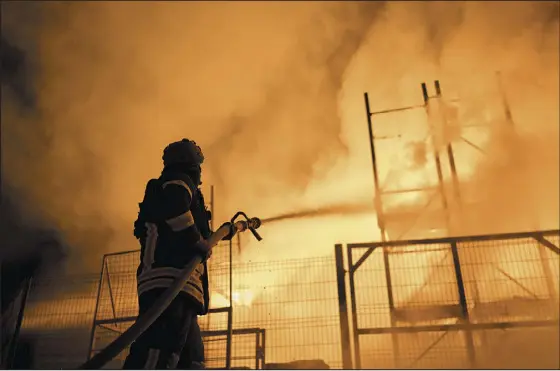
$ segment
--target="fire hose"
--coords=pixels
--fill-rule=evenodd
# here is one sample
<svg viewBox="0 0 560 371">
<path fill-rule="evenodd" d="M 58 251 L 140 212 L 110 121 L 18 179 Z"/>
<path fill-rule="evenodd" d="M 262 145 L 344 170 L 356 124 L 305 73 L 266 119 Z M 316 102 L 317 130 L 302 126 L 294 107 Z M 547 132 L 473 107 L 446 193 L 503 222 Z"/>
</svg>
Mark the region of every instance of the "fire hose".
<svg viewBox="0 0 560 371">
<path fill-rule="evenodd" d="M 152 325 L 155 320 L 160 316 L 175 298 L 184 286 L 197 266 L 204 260 L 200 255 L 194 258 L 185 266 L 180 275 L 163 293 L 149 310 L 145 314 L 138 318 L 136 322 L 116 339 L 105 348 L 79 367 L 79 369 L 99 369 L 115 357 L 127 347 Z M 255 230 L 260 227 L 261 223 L 260 219 L 256 218 L 249 218 L 244 212 L 237 212 L 231 220 L 231 225 L 225 225 L 220 228 L 209 237 L 207 241 L 210 247 L 213 247 L 231 232 L 231 228 L 234 228 L 236 232 L 251 231 L 254 236 L 258 241 L 263 240 Z M 243 216 L 245 220 L 235 221 L 239 216 Z"/>
</svg>

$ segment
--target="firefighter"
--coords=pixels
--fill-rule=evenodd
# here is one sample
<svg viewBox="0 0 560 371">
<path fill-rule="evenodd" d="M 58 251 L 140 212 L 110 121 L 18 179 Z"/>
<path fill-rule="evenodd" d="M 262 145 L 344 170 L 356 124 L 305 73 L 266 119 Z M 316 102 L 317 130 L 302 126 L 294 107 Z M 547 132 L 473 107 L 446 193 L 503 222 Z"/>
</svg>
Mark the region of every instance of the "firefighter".
<svg viewBox="0 0 560 371">
<path fill-rule="evenodd" d="M 209 223 L 211 216 L 205 206 L 203 196 L 199 188 L 201 181 L 201 167 L 204 157 L 200 148 L 194 141 L 184 139 L 167 146 L 163 153 L 164 168 L 159 178 L 150 180 L 147 184 L 143 202 L 139 204 L 140 210 L 134 225 L 134 234 L 141 244 L 140 264 L 137 271 L 137 283 L 139 302 L 139 316 L 145 313 L 180 274 L 183 267 L 199 253 L 205 259 L 198 266 L 179 294 L 157 320 L 131 345 L 130 352 L 124 364 L 124 369 L 173 369 L 179 366 L 185 369 L 204 369 L 204 349 L 200 329 L 197 322 L 197 316 L 207 314 L 209 304 L 208 275 L 206 261 L 210 256 L 211 250 L 206 240 L 211 234 Z M 229 222 L 232 232 L 223 239 L 231 239 L 235 231 Z"/>
</svg>

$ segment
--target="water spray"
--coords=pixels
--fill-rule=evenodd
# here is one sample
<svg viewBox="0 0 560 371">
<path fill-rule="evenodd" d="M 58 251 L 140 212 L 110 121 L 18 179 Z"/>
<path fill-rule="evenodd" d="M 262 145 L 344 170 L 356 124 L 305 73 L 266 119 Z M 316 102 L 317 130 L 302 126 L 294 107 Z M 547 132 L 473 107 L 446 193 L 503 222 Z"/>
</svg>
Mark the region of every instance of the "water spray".
<svg viewBox="0 0 560 371">
<path fill-rule="evenodd" d="M 195 257 L 183 270 L 180 276 L 173 283 L 158 299 L 155 304 L 128 329 L 121 335 L 105 348 L 79 367 L 79 369 L 99 369 L 115 357 L 140 336 L 163 312 L 175 298 L 181 290 L 195 269 L 203 261 L 202 257 Z M 264 223 L 278 222 L 284 220 L 319 217 L 334 215 L 359 214 L 368 214 L 374 211 L 372 206 L 345 204 L 347 205 L 335 205 L 281 214 L 264 219 L 254 217 L 250 218 L 243 212 L 236 213 L 230 222 L 237 233 L 249 230 L 258 241 L 263 240 L 256 230 Z M 207 241 L 212 248 L 226 236 L 230 233 L 230 226 L 226 225 L 220 228 L 209 237 Z M 245 220 L 236 220 L 242 216 Z"/>
<path fill-rule="evenodd" d="M 345 215 L 352 214 L 356 215 L 363 214 L 369 214 L 375 211 L 374 210 L 373 206 L 360 205 L 354 204 L 345 204 L 343 205 L 335 205 L 318 208 L 306 209 L 300 211 L 281 214 L 267 218 L 261 220 L 261 223 L 268 223 L 293 219 L 310 218 L 327 216 L 338 215 Z"/>
<path fill-rule="evenodd" d="M 204 260 L 201 256 L 196 256 L 182 271 L 180 275 L 172 284 L 158 299 L 148 311 L 143 315 L 129 328 L 121 335 L 105 348 L 79 367 L 79 369 L 98 369 L 102 367 L 120 353 L 152 325 L 155 320 L 160 316 L 175 298 L 184 286 L 197 266 Z M 259 242 L 263 239 L 255 230 L 261 226 L 261 220 L 258 218 L 250 218 L 243 212 L 239 212 L 234 215 L 230 222 L 236 232 L 250 231 Z M 226 236 L 231 232 L 230 225 L 225 225 L 220 228 L 209 237 L 207 241 L 210 246 L 213 247 Z M 245 220 L 236 221 L 241 215 Z"/>
</svg>

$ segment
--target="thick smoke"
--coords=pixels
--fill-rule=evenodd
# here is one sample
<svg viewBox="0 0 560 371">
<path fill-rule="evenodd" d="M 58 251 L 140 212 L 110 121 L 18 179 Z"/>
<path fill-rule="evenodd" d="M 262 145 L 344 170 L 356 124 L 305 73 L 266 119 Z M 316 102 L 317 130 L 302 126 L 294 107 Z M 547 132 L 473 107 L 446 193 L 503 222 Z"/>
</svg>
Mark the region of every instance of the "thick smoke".
<svg viewBox="0 0 560 371">
<path fill-rule="evenodd" d="M 162 148 L 170 141 L 183 137 L 194 138 L 207 150 L 205 184 L 217 184 L 220 199 L 218 214 L 228 214 L 236 208 L 298 189 L 303 189 L 312 176 L 312 167 L 317 161 L 344 153 L 336 102 L 345 69 L 382 4 L 256 3 L 167 3 L 26 3 L 22 4 L 3 4 L 3 17 L 12 19 L 3 23 L 3 34 L 12 36 L 36 63 L 32 71 L 37 102 L 33 117 L 24 117 L 7 101 L 3 102 L 4 146 L 6 182 L 20 189 L 32 200 L 33 208 L 52 224 L 61 229 L 74 247 L 71 266 L 98 266 L 100 253 L 137 248 L 129 231 L 146 180 L 159 174 Z"/>
<path fill-rule="evenodd" d="M 542 143 L 523 158 L 534 163 L 549 159 L 549 172 L 534 171 L 530 176 L 547 176 L 547 196 L 555 192 L 555 161 L 558 146 L 549 130 L 557 130 L 558 67 L 558 7 L 556 3 L 365 3 L 161 3 L 3 3 L 2 33 L 25 50 L 31 63 L 27 71 L 37 97 L 34 111 L 12 106 L 9 91 L 2 96 L 3 146 L 5 181 L 23 192 L 46 222 L 61 229 L 74 249 L 77 262 L 97 265 L 100 253 L 137 248 L 129 230 L 146 180 L 159 172 L 161 149 L 170 141 L 186 136 L 196 139 L 208 152 L 204 183 L 216 185 L 218 218 L 224 218 L 240 207 L 252 214 L 270 214 L 303 204 L 328 203 L 317 198 L 322 189 L 337 189 L 338 199 L 351 197 L 366 201 L 371 198 L 371 179 L 361 92 L 368 91 L 374 108 L 389 108 L 418 100 L 417 83 L 439 78 L 445 86 L 455 86 L 472 111 L 482 110 L 481 89 L 495 70 L 502 70 L 503 81 L 517 128 L 523 134 L 528 131 Z M 481 163 L 478 177 L 488 194 L 504 195 L 491 179 L 496 174 L 493 156 Z M 523 183 L 527 193 L 543 180 Z M 517 163 L 512 160 L 508 171 L 515 175 Z M 471 162 L 472 153 L 457 161 Z"/>
<path fill-rule="evenodd" d="M 300 2 L 211 2 L 78 2 L 2 3 L 2 35 L 27 53 L 27 90 L 15 91 L 2 81 L 2 141 L 3 181 L 26 200 L 18 203 L 37 225 L 59 229 L 71 247 L 68 269 L 99 269 L 101 253 L 138 248 L 130 231 L 146 181 L 160 172 L 162 148 L 169 142 L 186 136 L 197 140 L 207 154 L 203 183 L 216 185 L 218 223 L 238 209 L 260 217 L 347 203 L 372 205 L 373 183 L 362 92 L 368 91 L 373 110 L 420 103 L 419 83 L 440 79 L 446 96 L 458 92 L 464 104 L 460 115 L 466 121 L 489 121 L 492 125 L 488 137 L 465 131 L 459 134 L 486 149 L 484 157 L 462 141 L 454 143 L 465 198 L 480 201 L 456 233 L 486 233 L 558 227 L 558 187 L 559 15 L 558 2 L 348 2 L 340 3 Z M 247 259 L 274 259 L 332 253 L 333 242 L 379 239 L 374 218 L 329 216 L 315 221 L 293 220 L 263 226 L 264 241 L 257 250 L 248 249 Z M 384 117 L 374 123 L 377 130 L 409 124 L 405 134 L 415 133 L 425 118 L 421 115 Z M 507 130 L 494 73 L 501 70 L 503 87 L 512 112 L 515 131 Z M 398 145 L 381 146 L 380 168 L 397 168 L 392 158 L 405 156 Z M 394 173 L 384 184 L 414 181 Z M 557 351 L 531 358 L 546 365 Z M 425 159 L 425 148 L 414 146 L 419 164 Z M 527 349 L 520 338 L 515 347 Z"/>
</svg>

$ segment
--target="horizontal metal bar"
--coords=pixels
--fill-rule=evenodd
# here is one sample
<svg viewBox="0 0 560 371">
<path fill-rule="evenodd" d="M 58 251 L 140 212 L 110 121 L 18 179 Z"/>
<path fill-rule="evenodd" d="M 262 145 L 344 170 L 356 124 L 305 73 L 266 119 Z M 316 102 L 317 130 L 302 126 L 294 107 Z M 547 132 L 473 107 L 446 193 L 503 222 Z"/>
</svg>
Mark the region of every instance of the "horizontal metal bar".
<svg viewBox="0 0 560 371">
<path fill-rule="evenodd" d="M 399 240 L 383 242 L 355 243 L 347 244 L 347 247 L 352 248 L 392 247 L 411 245 L 439 244 L 443 244 L 455 242 L 459 243 L 464 242 L 470 242 L 496 240 L 518 239 L 527 238 L 534 238 L 537 236 L 560 235 L 560 230 L 556 229 L 557 230 L 548 230 L 528 232 L 523 232 L 487 235 L 479 235 L 455 237 L 450 237 L 426 239 L 406 240 Z"/>
<path fill-rule="evenodd" d="M 400 322 L 419 322 L 429 320 L 437 320 L 455 318 L 460 318 L 462 314 L 460 304 L 442 304 L 438 305 L 411 306 L 407 307 L 394 307 L 393 314 L 396 320 Z M 412 318 L 415 320 L 407 320 Z"/>
<path fill-rule="evenodd" d="M 105 319 L 97 320 L 95 321 L 95 325 L 111 324 L 115 324 L 127 322 L 132 322 L 136 321 L 137 317 L 138 316 L 127 316 L 129 317 L 124 317 L 109 319 Z M 213 308 L 209 309 L 208 313 L 226 313 L 230 311 L 232 307 L 223 307 L 221 308 Z"/>
<path fill-rule="evenodd" d="M 404 107 L 392 109 L 383 110 L 379 111 L 370 112 L 370 115 L 383 114 L 396 112 L 409 110 L 412 109 L 422 108 L 424 107 L 423 103 L 422 105 L 417 105 Z"/>
<path fill-rule="evenodd" d="M 461 323 L 441 325 L 411 326 L 388 327 L 378 328 L 368 328 L 358 329 L 358 333 L 361 335 L 376 334 L 409 333 L 430 332 L 453 331 L 471 330 L 472 331 L 480 330 L 497 329 L 532 327 L 538 327 L 557 326 L 560 322 L 557 320 L 544 320 L 540 321 L 530 321 L 510 322 L 488 323 L 477 323 L 473 324 Z"/>
<path fill-rule="evenodd" d="M 240 329 L 233 329 L 233 335 L 247 335 L 261 333 L 263 329 L 259 328 L 242 328 Z M 228 331 L 227 329 L 225 330 L 213 330 L 201 331 L 202 336 L 227 336 Z"/>
<path fill-rule="evenodd" d="M 95 320 L 94 323 L 95 325 L 114 324 L 122 323 L 127 322 L 132 322 L 136 321 L 137 317 L 138 316 L 130 316 L 128 317 L 124 317 L 109 319 Z"/>
<path fill-rule="evenodd" d="M 445 246 L 447 247 L 430 248 L 422 249 L 421 251 L 415 250 L 403 250 L 405 251 L 400 250 L 388 251 L 389 256 L 390 255 L 399 255 L 408 254 L 415 253 L 413 254 L 423 253 L 436 252 L 449 251 L 449 246 Z"/>
<path fill-rule="evenodd" d="M 430 186 L 430 187 L 414 188 L 398 190 L 399 189 L 393 190 L 383 190 L 379 193 L 382 195 L 400 194 L 404 193 L 408 193 L 426 191 L 432 190 L 438 187 Z"/>
<path fill-rule="evenodd" d="M 115 324 L 127 322 L 131 322 L 135 321 L 137 317 L 124 317 L 120 318 L 107 320 L 101 320 L 95 321 L 95 325 L 108 329 L 103 325 L 111 324 Z M 243 335 L 244 334 L 248 334 L 263 333 L 265 329 L 259 328 L 243 328 L 241 329 L 233 329 L 233 334 Z M 220 335 L 226 336 L 228 332 L 226 328 L 226 330 L 210 330 L 200 332 L 205 336 L 222 336 Z"/>
<path fill-rule="evenodd" d="M 222 307 L 220 308 L 212 308 L 208 310 L 208 313 L 226 313 L 231 311 L 231 307 Z"/>
<path fill-rule="evenodd" d="M 140 249 L 134 249 L 136 250 L 131 250 L 118 252 L 110 253 L 104 255 L 104 257 L 108 257 L 120 255 L 132 253 L 136 252 L 140 252 Z"/>
</svg>

